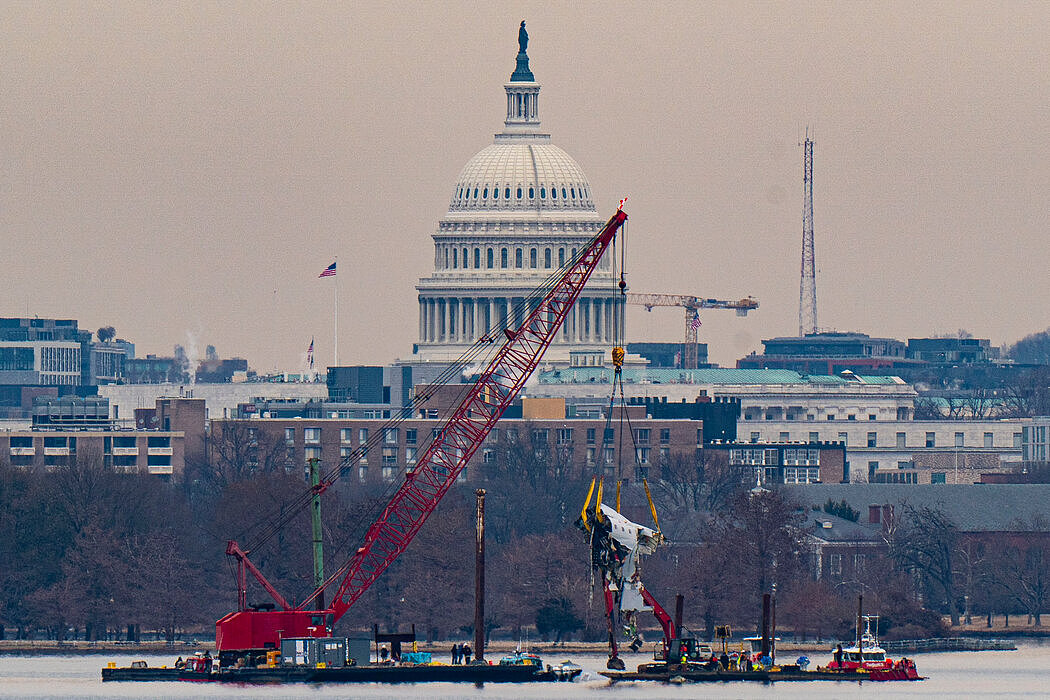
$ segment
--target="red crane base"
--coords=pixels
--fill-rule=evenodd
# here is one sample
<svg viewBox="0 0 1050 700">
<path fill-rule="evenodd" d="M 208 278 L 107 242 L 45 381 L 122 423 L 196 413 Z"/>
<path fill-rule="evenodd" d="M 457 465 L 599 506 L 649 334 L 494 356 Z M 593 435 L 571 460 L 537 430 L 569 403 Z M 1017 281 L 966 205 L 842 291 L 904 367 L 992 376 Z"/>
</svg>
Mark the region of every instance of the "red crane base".
<svg viewBox="0 0 1050 700">
<path fill-rule="evenodd" d="M 331 629 L 325 623 L 328 611 L 304 610 L 290 610 L 286 611 L 242 611 L 229 613 L 216 622 L 216 647 L 223 655 L 228 654 L 275 649 L 272 642 L 262 649 L 256 648 L 259 639 L 279 640 L 283 638 L 310 637 L 331 637 Z"/>
</svg>

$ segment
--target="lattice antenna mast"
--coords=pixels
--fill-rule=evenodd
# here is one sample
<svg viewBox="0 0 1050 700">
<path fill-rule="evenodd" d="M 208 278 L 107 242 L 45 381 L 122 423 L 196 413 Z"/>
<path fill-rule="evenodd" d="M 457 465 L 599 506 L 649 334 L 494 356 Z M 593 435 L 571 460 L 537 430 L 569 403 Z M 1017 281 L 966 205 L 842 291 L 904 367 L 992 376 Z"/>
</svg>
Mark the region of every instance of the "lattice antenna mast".
<svg viewBox="0 0 1050 700">
<path fill-rule="evenodd" d="M 803 164 L 804 196 L 802 247 L 799 314 L 799 337 L 817 332 L 817 321 L 813 213 L 813 142 L 808 138 L 808 129 L 804 144 L 804 160 Z"/>
</svg>

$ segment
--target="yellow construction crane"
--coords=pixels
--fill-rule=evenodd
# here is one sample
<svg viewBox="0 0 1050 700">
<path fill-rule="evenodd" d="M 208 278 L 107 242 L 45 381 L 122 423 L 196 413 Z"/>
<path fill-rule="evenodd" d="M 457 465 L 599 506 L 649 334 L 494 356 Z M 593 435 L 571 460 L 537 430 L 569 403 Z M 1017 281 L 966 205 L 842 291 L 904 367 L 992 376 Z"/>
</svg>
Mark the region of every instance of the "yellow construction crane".
<svg viewBox="0 0 1050 700">
<path fill-rule="evenodd" d="M 758 308 L 759 302 L 750 296 L 736 301 L 714 299 L 683 295 L 661 294 L 627 293 L 627 304 L 644 306 L 648 312 L 658 306 L 676 306 L 685 308 L 685 337 L 683 353 L 683 369 L 697 369 L 698 362 L 697 330 L 699 326 L 699 309 L 728 309 L 735 310 L 738 316 L 746 316 L 748 312 Z"/>
</svg>

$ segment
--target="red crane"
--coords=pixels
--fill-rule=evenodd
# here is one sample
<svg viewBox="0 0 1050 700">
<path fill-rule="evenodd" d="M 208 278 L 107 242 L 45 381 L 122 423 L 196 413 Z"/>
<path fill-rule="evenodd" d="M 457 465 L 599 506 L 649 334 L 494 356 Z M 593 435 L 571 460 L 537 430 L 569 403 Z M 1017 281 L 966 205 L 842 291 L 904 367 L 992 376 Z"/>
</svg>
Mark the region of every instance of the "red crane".
<svg viewBox="0 0 1050 700">
<path fill-rule="evenodd" d="M 506 340 L 447 422 L 443 426 L 365 536 L 364 542 L 348 561 L 300 604 L 292 606 L 265 578 L 235 541 L 228 542 L 226 553 L 237 560 L 238 608 L 216 622 L 216 643 L 220 658 L 225 662 L 235 656 L 279 648 L 281 637 L 330 637 L 332 627 L 383 572 L 404 551 L 532 373 L 606 250 L 627 218 L 621 207 L 568 267 L 518 328 L 504 330 Z M 247 606 L 247 572 L 263 586 L 281 610 Z M 330 602 L 323 610 L 312 609 L 330 586 L 337 586 Z M 321 492 L 334 481 L 334 477 L 323 480 L 314 490 Z"/>
</svg>

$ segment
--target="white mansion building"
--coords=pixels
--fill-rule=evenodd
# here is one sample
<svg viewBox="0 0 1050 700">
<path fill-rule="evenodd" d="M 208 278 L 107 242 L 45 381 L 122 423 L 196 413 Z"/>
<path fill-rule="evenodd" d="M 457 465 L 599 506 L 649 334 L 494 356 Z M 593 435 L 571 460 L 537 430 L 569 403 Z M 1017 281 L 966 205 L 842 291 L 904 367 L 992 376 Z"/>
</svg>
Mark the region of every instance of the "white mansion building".
<svg viewBox="0 0 1050 700">
<path fill-rule="evenodd" d="M 517 68 L 504 86 L 506 93 L 506 119 L 493 144 L 480 151 L 464 167 L 454 187 L 450 207 L 433 237 L 435 245 L 434 272 L 418 281 L 419 337 L 411 362 L 441 362 L 455 360 L 482 335 L 523 321 L 532 293 L 582 250 L 606 221 L 596 210 L 587 179 L 577 162 L 541 132 L 538 105 L 540 86 L 529 69 L 524 24 L 520 32 Z M 591 362 L 607 352 L 619 333 L 622 311 L 614 249 L 607 253 L 566 319 L 559 335 L 543 358 L 546 365 L 567 366 L 571 357 L 589 356 Z"/>
</svg>

